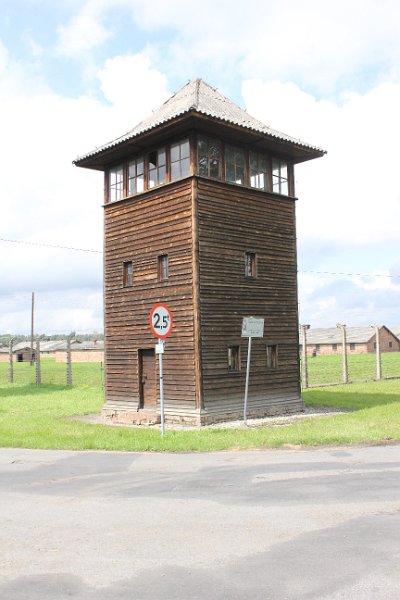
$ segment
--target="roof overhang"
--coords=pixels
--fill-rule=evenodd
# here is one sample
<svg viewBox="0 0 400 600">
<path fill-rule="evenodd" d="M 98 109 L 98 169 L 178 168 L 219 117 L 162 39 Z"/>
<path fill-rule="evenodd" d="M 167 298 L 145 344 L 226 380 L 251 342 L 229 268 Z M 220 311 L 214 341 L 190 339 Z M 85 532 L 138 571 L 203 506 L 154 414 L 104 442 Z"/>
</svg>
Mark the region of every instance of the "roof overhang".
<svg viewBox="0 0 400 600">
<path fill-rule="evenodd" d="M 73 161 L 74 165 L 81 167 L 103 171 L 110 165 L 131 155 L 142 152 L 165 141 L 169 138 L 195 130 L 217 136 L 221 136 L 230 141 L 251 146 L 254 150 L 265 151 L 271 151 L 291 159 L 295 163 L 299 163 L 323 156 L 327 152 L 320 148 L 304 143 L 300 140 L 273 133 L 265 133 L 219 118 L 204 114 L 196 110 L 191 110 L 140 133 L 127 134 Z"/>
</svg>

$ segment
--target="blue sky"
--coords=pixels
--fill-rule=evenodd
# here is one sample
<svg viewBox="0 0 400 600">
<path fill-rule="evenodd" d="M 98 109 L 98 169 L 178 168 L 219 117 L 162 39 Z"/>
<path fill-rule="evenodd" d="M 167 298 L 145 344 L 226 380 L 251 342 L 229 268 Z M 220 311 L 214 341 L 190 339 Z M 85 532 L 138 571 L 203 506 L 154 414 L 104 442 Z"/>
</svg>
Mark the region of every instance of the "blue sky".
<svg viewBox="0 0 400 600">
<path fill-rule="evenodd" d="M 296 176 L 297 194 L 300 320 L 316 326 L 332 326 L 338 321 L 360 326 L 375 322 L 400 325 L 400 253 L 398 249 L 400 214 L 400 186 L 398 174 L 400 126 L 400 4 L 396 1 L 385 1 L 248 0 L 245 10 L 233 10 L 231 1 L 122 0 L 1 0 L 0 37 L 0 112 L 2 172 L 8 174 L 3 182 L 1 236 L 0 245 L 4 259 L 0 263 L 0 332 L 28 333 L 30 325 L 30 292 L 37 292 L 37 331 L 48 333 L 74 330 L 83 332 L 102 329 L 102 175 L 71 166 L 73 158 L 125 132 L 192 77 L 201 77 L 270 126 L 327 149 L 327 157 L 297 167 Z M 42 244 L 90 249 L 98 253 L 48 248 Z"/>
</svg>

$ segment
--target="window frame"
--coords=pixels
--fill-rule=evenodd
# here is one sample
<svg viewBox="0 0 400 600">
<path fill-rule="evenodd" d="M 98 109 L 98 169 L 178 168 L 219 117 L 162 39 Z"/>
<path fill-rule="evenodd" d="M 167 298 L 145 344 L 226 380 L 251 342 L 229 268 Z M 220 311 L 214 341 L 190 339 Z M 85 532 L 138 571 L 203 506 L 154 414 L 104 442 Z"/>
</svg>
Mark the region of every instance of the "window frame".
<svg viewBox="0 0 400 600">
<path fill-rule="evenodd" d="M 164 282 L 168 280 L 169 278 L 169 263 L 168 254 L 160 254 L 162 255 L 158 255 L 158 267 L 157 265 L 158 273 L 158 281 L 160 282 Z"/>
<path fill-rule="evenodd" d="M 266 365 L 267 369 L 277 369 L 279 365 L 278 358 L 278 345 L 276 344 L 266 344 L 265 348 L 266 350 Z"/>
<path fill-rule="evenodd" d="M 125 163 L 123 162 L 112 166 L 108 169 L 107 188 L 107 193 L 108 201 L 111 203 L 117 202 L 125 197 Z M 122 180 L 117 180 L 115 184 L 112 183 L 112 177 L 114 171 L 116 173 L 121 172 L 122 174 Z M 112 198 L 112 191 L 113 189 L 120 192 L 120 197 Z M 118 183 L 122 183 L 121 187 L 117 187 Z"/>
<path fill-rule="evenodd" d="M 241 370 L 241 349 L 240 345 L 232 345 L 228 347 L 228 363 L 227 365 L 228 369 L 228 373 L 239 373 Z"/>
<path fill-rule="evenodd" d="M 248 157 L 249 187 L 267 192 L 271 191 L 272 182 L 271 169 L 271 158 L 267 155 L 263 153 L 257 152 L 253 150 L 249 150 Z M 260 176 L 260 163 L 262 159 L 265 160 L 267 168 L 265 173 L 263 173 L 265 180 L 264 186 L 262 187 L 258 185 L 252 185 L 251 181 L 253 176 L 252 173 L 252 156 L 256 157 L 257 163 L 257 174 L 253 175 L 258 179 Z"/>
<path fill-rule="evenodd" d="M 268 193 L 276 193 L 294 198 L 294 182 L 293 159 L 250 148 L 243 144 L 233 144 L 223 138 L 213 136 L 199 131 L 188 133 L 184 136 L 171 138 L 159 146 L 155 146 L 139 153 L 129 156 L 124 160 L 109 166 L 105 173 L 105 203 L 113 203 L 152 190 L 157 187 L 195 175 L 203 177 Z M 233 154 L 233 165 L 235 180 L 228 180 L 227 176 L 228 168 L 226 158 Z M 200 164 L 200 143 L 205 143 L 204 155 L 205 165 Z M 184 143 L 189 145 L 189 156 L 182 156 Z M 172 155 L 177 146 L 179 150 L 179 159 L 172 161 Z M 236 177 L 238 169 L 242 169 L 242 182 Z M 172 176 L 177 164 L 179 165 L 179 174 Z M 138 165 L 143 162 L 143 173 L 138 172 Z M 257 162 L 256 173 L 252 174 L 255 160 Z M 264 186 L 259 185 L 262 175 L 264 179 Z M 161 163 L 159 158 L 164 155 L 166 160 Z M 134 165 L 135 175 L 129 176 Z M 239 164 L 239 154 L 243 160 L 243 165 Z M 182 167 L 185 160 L 188 163 L 183 171 Z M 260 167 L 263 161 L 267 170 Z M 215 158 L 215 171 L 212 162 Z M 116 181 L 112 181 L 115 176 Z"/>
<path fill-rule="evenodd" d="M 129 260 L 127 261 L 123 261 L 123 287 L 131 287 L 133 284 L 133 261 Z"/>
<path fill-rule="evenodd" d="M 127 189 L 127 197 L 128 197 L 142 193 L 146 190 L 146 164 L 145 157 L 143 154 L 128 158 L 126 167 L 127 171 L 127 183 L 126 185 Z M 137 188 L 138 176 L 142 174 L 142 178 L 143 190 L 138 190 Z M 130 166 L 134 163 L 135 165 L 135 176 L 130 178 Z M 143 172 L 138 174 L 137 170 L 138 162 L 141 162 L 143 166 Z M 136 191 L 131 192 L 130 187 L 130 182 L 135 179 L 135 185 Z"/>
<path fill-rule="evenodd" d="M 225 162 L 224 151 L 224 144 L 221 139 L 199 133 L 196 137 L 196 175 L 203 177 L 208 177 L 219 181 L 223 181 L 224 166 Z M 211 167 L 210 165 L 212 156 L 210 154 L 209 141 L 217 142 L 219 149 L 218 176 L 211 175 Z M 207 174 L 200 174 L 200 167 L 199 144 L 201 139 L 207 143 Z"/>
<path fill-rule="evenodd" d="M 257 278 L 258 272 L 258 262 L 257 253 L 253 251 L 245 251 L 245 278 Z"/>
<path fill-rule="evenodd" d="M 271 169 L 272 185 L 271 189 L 273 193 L 277 193 L 281 195 L 290 196 L 290 173 L 289 162 L 285 159 L 272 156 L 272 167 Z M 278 165 L 278 175 L 275 175 L 275 170 L 274 163 Z M 281 174 L 283 168 L 286 169 L 286 178 Z M 282 184 L 286 184 L 286 194 L 282 189 Z M 279 184 L 278 185 L 278 192 L 275 188 L 275 183 Z"/>
<path fill-rule="evenodd" d="M 247 153 L 245 149 L 231 144 L 225 143 L 224 148 L 224 181 L 235 185 L 246 186 L 248 178 L 248 167 L 247 169 L 248 158 Z M 228 164 L 227 159 L 228 150 L 232 153 L 233 161 L 234 179 L 232 180 L 227 177 L 228 168 Z M 242 154 L 243 162 L 243 178 L 242 182 L 238 182 L 236 177 L 238 168 L 237 156 Z"/>
<path fill-rule="evenodd" d="M 169 145 L 168 149 L 169 155 L 169 181 L 178 181 L 179 179 L 183 179 L 191 175 L 191 149 L 192 141 L 190 136 L 176 141 L 172 141 Z M 179 159 L 172 161 L 172 155 L 173 147 L 179 147 Z M 175 164 L 179 164 L 179 177 L 173 177 L 172 171 Z M 189 150 L 188 156 L 184 156 L 182 159 L 182 146 L 187 143 Z M 183 174 L 182 163 L 187 160 L 188 162 L 188 170 L 187 174 Z"/>
</svg>

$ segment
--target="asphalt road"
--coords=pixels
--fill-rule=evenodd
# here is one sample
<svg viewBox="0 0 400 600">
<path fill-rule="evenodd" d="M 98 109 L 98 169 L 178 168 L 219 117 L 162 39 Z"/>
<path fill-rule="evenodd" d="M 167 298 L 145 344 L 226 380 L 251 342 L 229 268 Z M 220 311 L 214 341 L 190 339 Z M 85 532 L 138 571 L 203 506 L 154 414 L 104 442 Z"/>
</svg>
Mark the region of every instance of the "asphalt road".
<svg viewBox="0 0 400 600">
<path fill-rule="evenodd" d="M 400 598 L 400 446 L 360 448 L 335 448 L 301 451 L 292 450 L 181 455 L 53 451 L 0 449 L 0 505 L 1 511 L 0 600 L 148 600 L 281 599 L 334 600 L 355 599 L 396 600 Z"/>
</svg>

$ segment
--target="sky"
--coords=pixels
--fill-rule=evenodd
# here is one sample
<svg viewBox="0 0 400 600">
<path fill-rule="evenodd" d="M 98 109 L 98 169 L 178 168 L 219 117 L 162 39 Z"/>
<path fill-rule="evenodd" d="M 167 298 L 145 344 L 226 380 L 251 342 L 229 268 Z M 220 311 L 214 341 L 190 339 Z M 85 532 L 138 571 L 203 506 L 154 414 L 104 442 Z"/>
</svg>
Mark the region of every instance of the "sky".
<svg viewBox="0 0 400 600">
<path fill-rule="evenodd" d="M 249 0 L 236 11 L 231 0 L 151 0 L 0 0 L 0 154 L 3 172 L 0 231 L 0 333 L 30 333 L 31 292 L 35 292 L 35 326 L 37 334 L 102 331 L 102 262 L 103 174 L 72 166 L 72 160 L 128 131 L 193 77 L 200 77 L 269 126 L 327 150 L 327 156 L 296 166 L 297 221 L 300 322 L 316 327 L 335 326 L 338 321 L 353 326 L 381 323 L 390 327 L 400 325 L 400 179 L 399 175 L 400 103 L 400 3 L 396 0 Z"/>
</svg>

